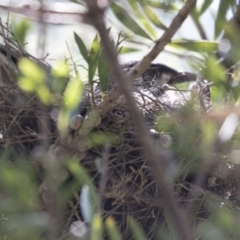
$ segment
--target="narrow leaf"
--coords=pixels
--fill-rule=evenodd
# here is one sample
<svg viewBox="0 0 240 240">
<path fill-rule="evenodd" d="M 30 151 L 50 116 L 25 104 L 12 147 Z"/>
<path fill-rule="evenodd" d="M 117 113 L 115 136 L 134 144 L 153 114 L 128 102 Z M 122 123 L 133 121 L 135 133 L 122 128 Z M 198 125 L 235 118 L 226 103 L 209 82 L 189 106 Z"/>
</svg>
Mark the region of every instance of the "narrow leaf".
<svg viewBox="0 0 240 240">
<path fill-rule="evenodd" d="M 37 90 L 37 95 L 41 101 L 42 102 L 47 105 L 52 103 L 53 102 L 53 98 L 51 94 L 51 92 L 50 92 L 48 87 L 45 86 L 47 85 L 42 85 L 38 87 Z"/>
<path fill-rule="evenodd" d="M 130 217 L 128 219 L 129 225 L 135 240 L 143 240 L 147 239 L 147 238 L 143 230 L 142 231 L 142 227 L 139 224 L 134 218 Z"/>
<path fill-rule="evenodd" d="M 81 79 L 77 76 L 69 81 L 65 91 L 63 101 L 64 99 L 64 107 L 69 110 L 72 109 L 74 109 L 78 104 L 82 96 L 83 92 L 83 84 Z"/>
<path fill-rule="evenodd" d="M 211 4 L 212 4 L 213 0 L 204 0 L 203 3 L 203 4 L 199 12 L 199 15 L 201 15 L 208 9 Z"/>
<path fill-rule="evenodd" d="M 88 60 L 89 58 L 87 49 L 84 43 L 77 33 L 74 32 L 74 35 L 75 41 L 79 49 L 81 54 L 87 63 L 88 63 Z"/>
<path fill-rule="evenodd" d="M 18 81 L 18 84 L 20 88 L 27 92 L 34 92 L 37 88 L 38 87 L 33 80 L 25 77 L 20 77 Z"/>
<path fill-rule="evenodd" d="M 160 20 L 158 16 L 156 14 L 151 8 L 146 5 L 145 4 L 142 8 L 145 14 L 152 23 L 157 27 L 161 29 L 166 30 L 167 28 Z"/>
<path fill-rule="evenodd" d="M 112 240 L 122 240 L 121 235 L 118 229 L 114 219 L 112 217 L 108 217 L 106 220 L 106 225 L 108 233 L 109 239 Z"/>
<path fill-rule="evenodd" d="M 95 214 L 93 217 L 92 226 L 91 236 L 91 240 L 102 240 L 103 225 L 101 217 L 99 214 Z"/>
<path fill-rule="evenodd" d="M 108 63 L 104 54 L 103 51 L 101 51 L 98 63 L 98 71 L 100 82 L 100 86 L 103 93 L 105 93 L 107 89 L 109 76 L 109 71 L 110 69 Z"/>
<path fill-rule="evenodd" d="M 125 9 L 114 3 L 112 3 L 111 8 L 115 16 L 118 18 L 120 22 L 130 30 L 136 34 L 145 38 L 152 40 L 150 36 L 132 19 L 129 15 Z"/>
<path fill-rule="evenodd" d="M 130 53 L 134 52 L 138 52 L 140 50 L 135 48 L 122 47 L 120 51 L 121 54 Z"/>
<path fill-rule="evenodd" d="M 33 80 L 36 84 L 40 84 L 44 83 L 45 79 L 45 74 L 44 72 L 37 64 L 30 60 L 26 58 L 21 58 L 18 64 L 18 67 L 21 72 L 25 77 Z"/>
<path fill-rule="evenodd" d="M 156 0 L 145 0 L 146 4 L 151 7 L 161 9 L 165 11 L 174 10 L 178 10 L 178 8 L 168 1 L 167 2 Z"/>
<path fill-rule="evenodd" d="M 170 44 L 169 45 L 176 48 L 185 48 L 186 50 L 195 51 L 205 51 L 209 52 L 216 51 L 218 48 L 218 44 L 217 42 L 209 41 L 203 41 L 205 40 L 200 41 L 184 40 L 172 40 Z"/>
<path fill-rule="evenodd" d="M 215 56 L 211 55 L 208 55 L 205 60 L 205 64 L 206 68 L 204 70 L 204 77 L 205 75 L 206 79 L 209 79 L 217 84 L 224 84 L 227 79 L 226 70 L 224 66 L 220 64 L 217 64 L 217 60 Z"/>
<path fill-rule="evenodd" d="M 156 38 L 155 30 L 154 30 L 146 17 L 143 13 L 141 9 L 140 8 L 139 1 L 133 0 L 129 0 L 129 3 L 133 11 L 133 12 L 138 20 L 140 21 L 142 25 L 145 29 L 145 31 L 149 33 L 152 37 Z"/>
<path fill-rule="evenodd" d="M 231 0 L 227 1 L 225 0 L 221 0 L 219 4 L 218 10 L 215 22 L 215 40 L 220 35 L 224 28 L 224 26 L 227 20 L 226 19 L 226 15 L 229 8 L 235 1 L 236 0 Z"/>
<path fill-rule="evenodd" d="M 25 18 L 21 21 L 16 21 L 14 20 L 12 25 L 13 31 L 14 34 L 18 41 L 21 46 L 24 46 L 26 37 L 28 32 L 29 32 L 31 25 L 30 27 L 30 23 L 28 19 L 26 18 Z"/>
<path fill-rule="evenodd" d="M 91 84 L 95 74 L 98 62 L 100 48 L 100 44 L 98 40 L 98 36 L 96 35 L 92 43 L 89 55 L 89 84 Z"/>
</svg>

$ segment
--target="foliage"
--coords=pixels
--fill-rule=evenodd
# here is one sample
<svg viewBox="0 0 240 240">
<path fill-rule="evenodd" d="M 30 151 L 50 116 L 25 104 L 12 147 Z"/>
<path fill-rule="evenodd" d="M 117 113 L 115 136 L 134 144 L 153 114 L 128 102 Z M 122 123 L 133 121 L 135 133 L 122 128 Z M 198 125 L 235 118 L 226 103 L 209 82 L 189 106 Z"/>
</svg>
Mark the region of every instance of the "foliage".
<svg viewBox="0 0 240 240">
<path fill-rule="evenodd" d="M 71 60 L 59 61 L 50 71 L 44 61 L 36 60 L 19 51 L 17 67 L 18 75 L 16 96 L 21 96 L 9 106 L 7 101 L 3 100 L 2 114 L 0 120 L 1 165 L 0 172 L 0 239 L 102 239 L 107 235 L 109 239 L 151 239 L 179 239 L 172 222 L 172 216 L 164 210 L 161 194 L 156 197 L 158 187 L 155 181 L 151 178 L 146 158 L 139 146 L 139 136 L 134 134 L 134 128 L 126 106 L 119 99 L 120 105 L 98 120 L 97 107 L 108 93 L 110 68 L 101 45 L 101 40 L 97 34 L 88 48 L 80 36 L 74 32 L 73 37 L 81 55 L 87 64 L 88 82 L 85 87 L 81 75 L 75 63 Z M 240 235 L 238 224 L 240 216 L 239 209 L 239 139 L 239 76 L 238 61 L 233 62 L 232 51 L 238 47 L 235 43 L 233 31 L 222 27 L 229 24 L 227 16 L 232 9 L 234 14 L 238 9 L 235 1 L 220 0 L 214 21 L 213 39 L 209 39 L 205 33 L 206 26 L 200 22 L 202 17 L 215 1 L 207 0 L 195 8 L 191 15 L 194 24 L 202 40 L 173 39 L 168 45 L 170 49 L 177 51 L 181 60 L 183 50 L 193 54 L 192 66 L 201 76 L 212 84 L 212 111 L 207 113 L 201 110 L 199 101 L 193 95 L 191 101 L 186 101 L 180 108 L 170 113 L 160 110 L 154 114 L 153 126 L 158 134 L 155 148 L 165 156 L 169 156 L 169 168 L 165 176 L 171 184 L 179 205 L 187 214 L 186 225 L 190 226 L 193 239 L 239 239 Z M 124 43 L 149 42 L 153 44 L 168 27 L 160 13 L 166 12 L 175 16 L 183 1 L 128 0 L 125 5 L 117 1 L 112 3 L 109 10 L 122 26 L 116 45 L 119 54 L 135 51 L 138 47 L 120 47 L 124 37 Z M 13 32 L 20 45 L 24 45 L 30 24 L 26 19 L 21 22 L 13 25 Z M 232 44 L 229 55 L 220 51 L 218 40 L 222 34 L 229 36 Z M 82 125 L 92 121 L 98 122 L 94 129 L 87 129 L 85 134 L 80 135 Z M 126 213 L 126 222 L 116 218 L 118 211 Z M 152 226 L 142 226 L 143 218 L 157 220 L 149 223 Z M 7 97 L 9 88 L 17 85 L 9 81 L 4 88 Z M 142 200 L 147 193 L 154 196 L 150 203 Z M 53 114 L 57 109 L 57 122 L 46 115 Z M 109 206 L 113 206 L 109 212 L 102 210 L 110 199 Z M 143 97 L 143 105 L 150 102 L 148 112 L 153 101 Z M 181 93 L 184 98 L 189 98 L 184 89 Z M 143 202 L 144 209 L 134 209 Z M 125 188 L 119 188 L 115 182 L 123 184 Z M 87 120 L 83 124 L 80 112 Z M 117 162 L 112 156 L 111 152 L 118 156 Z M 109 173 L 112 177 L 111 181 L 105 178 Z M 104 190 L 111 196 L 105 199 Z M 51 129 L 51 124 L 57 125 L 57 129 Z M 226 57 L 222 62 L 218 61 L 219 57 Z M 130 188 L 131 192 L 130 196 L 125 195 Z M 125 160 L 130 161 L 132 165 L 127 165 Z M 9 67 L 8 71 L 17 71 Z M 15 96 L 9 95 L 11 101 Z M 119 196 L 115 200 L 113 194 Z M 92 115 L 87 114 L 93 109 Z M 105 163 L 109 157 L 110 163 Z M 124 207 L 130 207 L 124 212 Z M 123 228 L 128 230 L 123 234 Z M 109 29 L 110 37 L 113 32 Z M 235 26 L 234 31 L 240 26 Z M 55 135 L 50 135 L 53 130 Z"/>
</svg>

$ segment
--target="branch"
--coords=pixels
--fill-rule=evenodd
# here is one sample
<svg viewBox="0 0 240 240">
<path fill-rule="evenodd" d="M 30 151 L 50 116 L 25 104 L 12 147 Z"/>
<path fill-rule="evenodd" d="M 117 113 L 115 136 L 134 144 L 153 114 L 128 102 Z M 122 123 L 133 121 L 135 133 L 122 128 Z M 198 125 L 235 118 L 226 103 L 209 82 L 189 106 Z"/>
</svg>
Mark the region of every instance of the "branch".
<svg viewBox="0 0 240 240">
<path fill-rule="evenodd" d="M 164 48 L 169 42 L 178 29 L 179 29 L 183 22 L 194 7 L 196 3 L 196 0 L 188 0 L 186 3 L 173 20 L 169 27 L 162 36 L 162 37 L 158 39 L 156 43 L 150 52 L 127 74 L 127 77 L 133 81 L 135 79 L 141 75 L 148 67 L 154 59 Z M 98 106 L 96 110 L 95 108 L 90 114 L 95 118 L 97 114 L 98 116 L 97 118 L 105 113 L 112 108 L 112 103 L 114 103 L 121 94 L 116 90 L 112 90 Z M 96 123 L 87 121 L 84 122 L 79 132 L 80 135 L 87 135 L 90 130 L 97 125 Z M 91 15 L 87 14 L 85 22 L 91 22 Z M 97 17 L 98 12 L 92 12 L 91 14 Z M 93 3 L 88 1 L 88 5 Z M 88 119 L 92 118 L 90 115 Z M 101 10 L 102 14 L 103 12 L 102 8 Z M 94 11 L 96 10 L 91 10 Z"/>
<path fill-rule="evenodd" d="M 83 22 L 84 18 L 82 14 L 81 13 L 77 11 L 73 11 L 73 8 L 71 8 L 71 11 L 62 11 L 56 10 L 60 8 L 59 3 L 58 4 L 49 4 L 49 2 L 47 6 L 45 3 L 41 9 L 40 5 L 36 7 L 36 6 L 29 5 L 20 7 L 15 7 L 7 5 L 0 4 L 0 9 L 2 9 L 9 12 L 18 14 L 23 15 L 28 18 L 34 21 L 41 21 L 41 15 L 45 14 L 44 15 L 44 19 L 43 17 L 42 22 L 46 23 L 55 24 L 69 24 Z M 66 3 L 64 9 L 68 9 Z M 61 10 L 63 7 L 62 5 Z"/>
<path fill-rule="evenodd" d="M 88 5 L 89 10 L 87 14 L 88 19 L 91 20 L 92 25 L 98 30 L 108 61 L 116 75 L 116 79 L 119 85 L 119 88 L 124 95 L 128 103 L 129 109 L 133 116 L 134 123 L 138 132 L 143 146 L 149 161 L 152 166 L 154 176 L 159 186 L 160 186 L 163 197 L 166 210 L 171 217 L 176 231 L 181 239 L 186 240 L 192 239 L 187 228 L 187 224 L 183 221 L 183 217 L 177 208 L 173 195 L 172 186 L 166 178 L 165 173 L 169 170 L 168 167 L 169 158 L 165 155 L 156 153 L 153 141 L 146 126 L 146 124 L 141 114 L 129 89 L 130 79 L 132 80 L 141 75 L 150 64 L 155 57 L 160 53 L 181 25 L 193 8 L 194 8 L 196 1 L 192 0 L 188 0 L 185 5 L 174 19 L 169 28 L 157 42 L 153 48 L 128 75 L 124 75 L 123 71 L 122 71 L 117 59 L 117 55 L 115 48 L 108 35 L 108 32 L 105 25 L 103 16 L 104 12 L 102 7 L 101 9 L 97 4 L 97 1 L 85 1 Z"/>
<path fill-rule="evenodd" d="M 168 28 L 164 33 L 156 42 L 154 46 L 150 52 L 145 56 L 143 58 L 131 71 L 127 74 L 131 80 L 133 80 L 140 76 L 149 66 L 151 63 L 171 40 L 171 39 L 180 27 L 184 21 L 194 8 L 196 4 L 196 0 L 188 0 L 183 7 L 179 12 L 177 15 L 173 20 Z"/>
</svg>

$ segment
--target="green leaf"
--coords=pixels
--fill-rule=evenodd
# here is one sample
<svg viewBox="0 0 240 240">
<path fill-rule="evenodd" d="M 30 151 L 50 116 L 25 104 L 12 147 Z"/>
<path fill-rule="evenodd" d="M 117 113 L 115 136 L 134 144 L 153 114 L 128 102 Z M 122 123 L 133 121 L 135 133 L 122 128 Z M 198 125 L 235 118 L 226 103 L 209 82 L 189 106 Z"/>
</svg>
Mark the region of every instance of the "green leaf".
<svg viewBox="0 0 240 240">
<path fill-rule="evenodd" d="M 143 240 L 147 239 L 147 238 L 143 230 L 142 231 L 142 227 L 139 224 L 134 218 L 130 217 L 128 219 L 129 225 L 135 239 L 136 240 Z"/>
<path fill-rule="evenodd" d="M 202 239 L 210 240 L 214 239 L 223 240 L 228 238 L 226 233 L 217 225 L 213 215 L 209 215 L 211 216 L 207 218 L 207 219 L 199 224 L 195 230 L 195 234 L 199 236 L 201 236 Z"/>
<path fill-rule="evenodd" d="M 79 102 L 82 97 L 83 93 L 83 85 L 82 80 L 78 77 L 80 76 L 76 76 L 76 77 L 72 79 L 69 81 L 65 91 L 64 97 L 63 99 L 64 103 L 64 107 L 67 109 L 73 109 L 77 106 Z"/>
<path fill-rule="evenodd" d="M 198 51 L 204 51 L 209 52 L 216 51 L 218 48 L 218 43 L 216 42 L 211 41 L 207 41 L 201 40 L 203 41 L 184 40 L 172 40 L 170 44 L 169 45 L 176 48 L 184 48 L 187 50 L 200 52 Z"/>
<path fill-rule="evenodd" d="M 204 0 L 201 8 L 199 12 L 199 16 L 203 14 L 209 7 L 212 3 L 214 1 L 212 0 Z"/>
<path fill-rule="evenodd" d="M 156 38 L 156 34 L 154 29 L 153 29 L 145 15 L 143 14 L 140 8 L 139 1 L 133 0 L 129 0 L 129 3 L 133 11 L 133 12 L 138 20 L 140 21 L 142 25 L 145 29 L 145 31 L 147 31 L 152 37 Z"/>
<path fill-rule="evenodd" d="M 36 91 L 37 96 L 38 96 L 41 101 L 42 102 L 47 105 L 51 104 L 53 100 L 52 96 L 49 90 L 45 85 L 42 85 L 38 87 Z"/>
<path fill-rule="evenodd" d="M 30 60 L 26 58 L 21 58 L 18 64 L 18 67 L 21 72 L 25 77 L 30 79 L 36 83 L 34 84 L 43 84 L 45 80 L 45 74 L 44 72 L 37 64 Z"/>
<path fill-rule="evenodd" d="M 12 24 L 12 27 L 14 35 L 18 41 L 21 46 L 23 46 L 25 44 L 25 40 L 28 32 L 30 29 L 30 23 L 28 19 L 26 18 L 22 19 L 24 20 L 19 21 L 19 18 L 18 21 L 14 20 Z"/>
<path fill-rule="evenodd" d="M 54 93 L 58 93 L 63 94 L 64 91 L 69 80 L 69 74 L 70 70 L 68 65 L 66 61 L 60 61 L 62 62 L 58 62 L 54 68 L 52 68 L 51 72 L 53 76 L 53 78 L 51 82 L 51 86 L 52 90 Z"/>
<path fill-rule="evenodd" d="M 98 40 L 98 36 L 96 35 L 92 43 L 89 55 L 89 75 L 88 73 L 89 79 L 89 84 L 91 84 L 95 74 L 98 63 L 100 47 L 100 44 Z"/>
<path fill-rule="evenodd" d="M 131 53 L 133 52 L 137 52 L 140 50 L 135 48 L 122 47 L 120 51 L 121 54 Z"/>
<path fill-rule="evenodd" d="M 18 84 L 20 88 L 27 92 L 34 92 L 36 90 L 37 86 L 35 83 L 35 82 L 28 78 L 24 77 L 20 77 L 18 81 Z"/>
<path fill-rule="evenodd" d="M 157 0 L 145 0 L 144 2 L 149 6 L 155 8 L 161 9 L 165 11 L 174 10 L 178 10 L 178 8 L 168 1 L 166 2 L 161 1 Z"/>
<path fill-rule="evenodd" d="M 93 217 L 92 226 L 91 236 L 91 240 L 102 240 L 103 225 L 101 217 L 101 215 L 97 214 L 96 213 Z"/>
<path fill-rule="evenodd" d="M 133 32 L 138 35 L 148 39 L 152 40 L 150 36 L 132 19 L 129 15 L 125 9 L 114 3 L 112 3 L 111 6 L 111 8 L 114 14 L 119 20 L 120 22 Z"/>
<path fill-rule="evenodd" d="M 75 41 L 79 49 L 81 54 L 87 63 L 88 63 L 89 59 L 88 52 L 86 47 L 84 43 L 77 33 L 74 32 L 74 35 Z"/>
<path fill-rule="evenodd" d="M 224 0 L 220 0 L 220 1 L 216 18 L 215 23 L 215 35 L 214 33 L 215 39 L 218 38 L 221 33 L 224 29 L 224 25 L 225 25 L 227 20 L 226 17 L 227 12 L 230 6 L 234 4 L 235 0 L 227 0 L 229 1 Z"/>
<path fill-rule="evenodd" d="M 167 28 L 160 20 L 159 18 L 153 10 L 146 5 L 145 5 L 143 6 L 142 7 L 142 8 L 145 14 L 152 23 L 157 27 L 161 29 L 166 30 Z"/>
<path fill-rule="evenodd" d="M 51 70 L 53 76 L 58 78 L 67 77 L 68 77 L 69 73 L 70 72 L 69 67 L 66 61 L 61 61 L 57 63 L 55 67 Z"/>
<path fill-rule="evenodd" d="M 100 86 L 103 93 L 105 93 L 107 89 L 109 77 L 109 74 L 110 68 L 106 58 L 102 50 L 100 53 L 98 64 L 98 73 L 100 82 Z"/>
<path fill-rule="evenodd" d="M 205 59 L 205 64 L 206 68 L 202 71 L 204 71 L 204 76 L 208 79 L 216 83 L 217 84 L 225 84 L 227 79 L 226 70 L 226 69 L 223 65 L 219 64 L 217 64 L 217 60 L 215 56 L 211 55 L 208 55 Z"/>
<path fill-rule="evenodd" d="M 90 176 L 89 175 L 87 170 L 80 164 L 79 163 L 72 160 L 73 161 L 68 161 L 66 162 L 66 166 L 69 171 L 76 180 L 77 181 L 79 182 L 81 186 L 86 185 L 89 187 L 89 192 L 93 205 L 93 207 L 96 207 L 98 204 L 98 198 L 97 196 L 95 187 Z"/>
<path fill-rule="evenodd" d="M 116 225 L 116 224 L 115 220 L 111 217 L 108 217 L 106 220 L 106 225 L 108 233 L 109 239 L 112 240 L 122 240 L 121 235 Z"/>
</svg>

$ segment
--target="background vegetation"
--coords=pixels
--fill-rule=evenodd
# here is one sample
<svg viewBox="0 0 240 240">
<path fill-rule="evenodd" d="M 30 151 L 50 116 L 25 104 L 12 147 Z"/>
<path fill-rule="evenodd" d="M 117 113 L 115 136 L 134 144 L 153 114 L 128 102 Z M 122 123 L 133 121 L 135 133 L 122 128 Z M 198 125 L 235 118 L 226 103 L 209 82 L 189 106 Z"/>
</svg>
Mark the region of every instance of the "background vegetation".
<svg viewBox="0 0 240 240">
<path fill-rule="evenodd" d="M 84 7 L 82 13 L 69 13 L 48 9 L 46 4 L 38 5 L 43 8 L 1 6 L 1 9 L 26 16 L 22 21 L 1 24 L 1 35 L 4 43 L 8 45 L 11 53 L 17 58 L 16 65 L 8 65 L 2 60 L 0 138 L 1 142 L 0 195 L 0 239 L 104 239 L 160 239 L 239 239 L 239 165 L 240 161 L 239 136 L 239 59 L 240 7 L 238 1 L 224 1 L 206 0 L 195 5 L 197 1 L 128 0 L 124 1 L 71 1 Z M 199 99 L 192 93 L 192 98 L 178 110 L 170 113 L 158 109 L 151 128 L 161 140 L 160 144 L 155 145 L 145 120 L 139 112 L 144 112 L 144 108 L 137 107 L 131 96 L 127 85 L 144 72 L 151 62 L 166 46 L 181 60 L 188 54 L 190 60 L 192 71 L 208 81 L 211 88 L 212 109 L 204 112 L 199 106 Z M 44 52 L 45 44 L 44 40 L 46 25 L 58 17 L 63 24 L 66 19 L 76 20 L 80 28 L 84 24 L 89 24 L 96 28 L 96 36 L 92 39 L 91 44 L 84 42 L 79 34 L 73 31 L 72 38 L 85 62 L 84 67 L 87 71 L 87 82 L 82 73 L 82 67 L 73 59 L 71 51 L 64 61 L 58 61 L 52 69 L 46 62 Z M 152 49 L 133 70 L 124 75 L 116 60 L 117 53 L 121 55 L 138 50 L 143 43 L 151 45 Z M 42 58 L 38 59 L 25 52 L 25 40 L 31 25 L 29 18 L 39 21 L 39 54 Z M 191 28 L 188 37 L 179 39 L 171 39 L 186 18 L 191 18 L 195 28 L 202 40 L 191 39 Z M 202 18 L 212 4 L 216 4 L 218 8 L 210 38 L 206 32 L 207 24 L 202 22 Z M 122 30 L 116 38 L 109 22 L 107 28 L 103 23 L 110 15 L 118 20 Z M 119 89 L 108 92 L 108 78 L 110 69 L 114 72 Z M 125 96 L 128 108 L 121 105 L 120 115 L 125 117 L 121 120 L 116 112 L 116 102 L 121 95 Z M 112 183 L 126 182 L 126 189 L 133 189 L 134 200 L 127 198 L 124 191 Z M 117 146 L 125 146 L 127 138 L 138 140 L 134 153 Z M 144 202 L 136 193 L 134 186 L 146 195 L 145 189 L 153 192 L 150 200 Z M 140 162 L 126 166 L 130 169 L 122 171 L 122 158 Z M 189 89 L 189 83 L 176 85 L 183 93 Z M 112 154 L 123 152 L 117 166 Z M 165 22 L 161 15 L 168 13 L 172 21 Z M 124 220 L 118 218 L 118 213 L 124 214 Z M 111 168 L 117 176 L 118 182 L 115 175 L 111 178 Z M 141 146 L 140 156 L 136 149 Z M 113 199 L 110 204 L 105 199 Z M 106 204 L 112 207 L 106 209 Z"/>
</svg>

